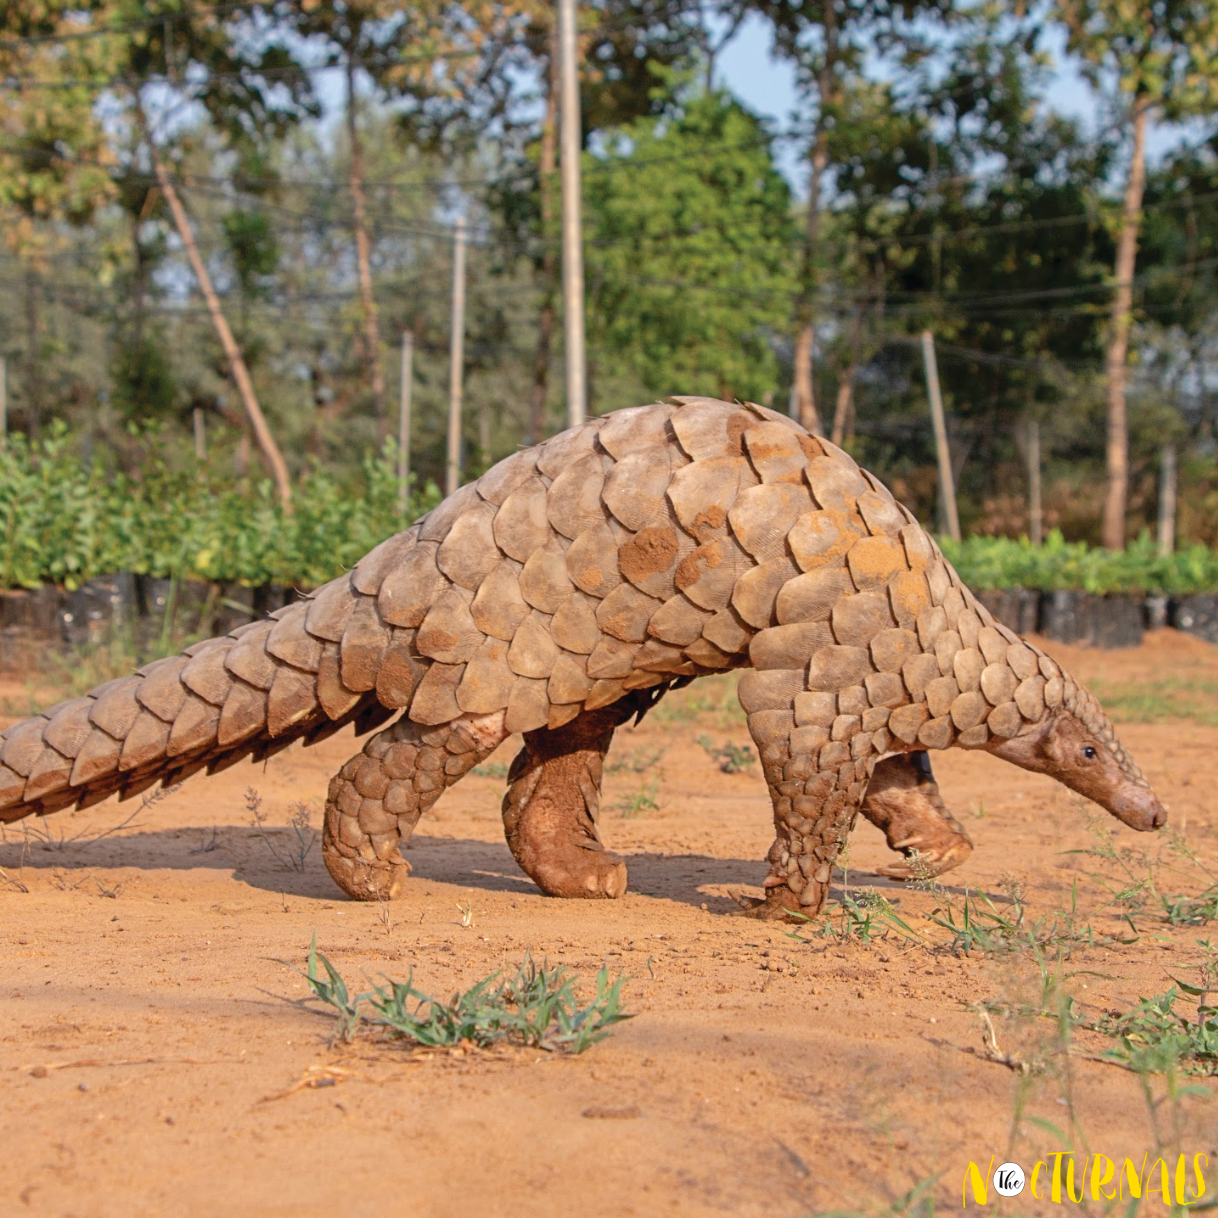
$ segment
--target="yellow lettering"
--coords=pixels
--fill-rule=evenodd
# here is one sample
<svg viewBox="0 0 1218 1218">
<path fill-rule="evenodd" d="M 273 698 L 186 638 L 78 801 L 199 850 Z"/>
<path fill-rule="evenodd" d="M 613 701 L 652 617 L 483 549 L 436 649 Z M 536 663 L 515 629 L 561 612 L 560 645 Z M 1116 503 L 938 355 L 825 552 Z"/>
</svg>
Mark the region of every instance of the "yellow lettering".
<svg viewBox="0 0 1218 1218">
<path fill-rule="evenodd" d="M 1171 1192 L 1168 1168 L 1163 1158 L 1158 1158 L 1149 1168 L 1144 1182 L 1147 1199 L 1149 1198 L 1154 1188 L 1154 1182 L 1153 1177 L 1156 1165 L 1160 1169 L 1158 1184 L 1162 1202 L 1166 1207 L 1171 1205 Z"/>
<path fill-rule="evenodd" d="M 992 1176 L 994 1159 L 992 1155 L 987 1172 L 984 1178 L 974 1162 L 970 1161 L 966 1170 L 962 1188 L 962 1208 L 966 1207 L 968 1202 L 967 1193 L 971 1186 L 974 1201 L 980 1205 L 986 1205 L 988 1197 L 988 1181 Z"/>
<path fill-rule="evenodd" d="M 1194 1195 L 1191 1200 L 1186 1200 L 1182 1194 L 1179 1173 L 1177 1181 L 1177 1195 L 1180 1205 L 1184 1206 L 1192 1204 L 1202 1199 L 1205 1194 L 1205 1182 L 1202 1167 L 1208 1167 L 1209 1163 L 1208 1155 L 1204 1153 L 1199 1153 L 1193 1156 L 1193 1163 L 1195 1180 Z M 1184 1156 L 1181 1155 L 1181 1167 L 1183 1166 Z"/>
<path fill-rule="evenodd" d="M 1038 1160 L 1034 1166 L 1032 1173 L 1030 1186 L 1033 1197 L 1038 1200 L 1041 1199 L 1038 1190 L 1038 1177 L 1041 1170 L 1044 1166 L 1043 1161 Z"/>
<path fill-rule="evenodd" d="M 1072 1174 L 1073 1152 L 1052 1152 L 1050 1157 L 1054 1160 L 1051 1194 L 1051 1200 L 1055 1203 L 1060 1203 L 1062 1199 L 1062 1158 L 1070 1157 Z"/>
<path fill-rule="evenodd" d="M 1147 1156 L 1144 1156 L 1141 1175 L 1135 1170 L 1133 1162 L 1129 1158 L 1124 1159 L 1125 1171 L 1125 1180 L 1128 1184 L 1130 1198 L 1135 1199 L 1141 1199 L 1143 1195 L 1142 1179 L 1145 1175 L 1146 1169 Z M 1121 1197 L 1124 1198 L 1124 1188 L 1122 1184 Z"/>
<path fill-rule="evenodd" d="M 1066 1189 L 1069 1199 L 1079 1204 L 1084 1200 L 1087 1171 L 1085 1164 L 1080 1175 L 1078 1195 L 1076 1196 L 1074 1190 L 1075 1161 L 1072 1156 L 1067 1166 L 1066 1181 Z"/>
<path fill-rule="evenodd" d="M 1102 1187 L 1112 1181 L 1115 1171 L 1115 1163 L 1105 1155 L 1096 1155 L 1091 1168 L 1090 1190 L 1092 1200 L 1097 1201 L 1101 1199 L 1115 1199 L 1117 1192 L 1116 1188 L 1111 1192 L 1102 1191 Z M 1101 1167 L 1104 1167 L 1104 1175 L 1100 1175 Z"/>
</svg>

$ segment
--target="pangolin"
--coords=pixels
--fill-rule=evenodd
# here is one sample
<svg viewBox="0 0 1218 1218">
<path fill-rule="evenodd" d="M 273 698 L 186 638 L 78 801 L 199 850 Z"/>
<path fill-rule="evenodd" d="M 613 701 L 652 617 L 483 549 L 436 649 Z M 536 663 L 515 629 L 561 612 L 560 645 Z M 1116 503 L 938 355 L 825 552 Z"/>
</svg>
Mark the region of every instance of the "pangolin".
<svg viewBox="0 0 1218 1218">
<path fill-rule="evenodd" d="M 931 872 L 957 864 L 972 848 L 937 796 L 925 751 L 957 747 L 982 750 L 1063 782 L 1136 829 L 1159 828 L 1167 815 L 1094 698 L 1051 658 L 1002 625 L 975 599 L 910 512 L 842 450 L 769 409 L 702 398 L 678 398 L 597 418 L 508 457 L 303 601 L 15 724 L 0 736 L 0 821 L 91 804 L 275 752 L 296 740 L 315 741 L 353 724 L 358 735 L 384 725 L 329 783 L 322 854 L 334 881 L 355 899 L 395 896 L 410 870 L 400 851 L 422 813 L 512 733 L 523 734 L 503 806 L 507 840 L 520 866 L 547 894 L 616 897 L 626 889 L 625 864 L 602 848 L 596 826 L 602 763 L 616 727 L 643 712 L 665 691 L 704 674 L 743 668 L 738 693 L 772 798 L 775 830 L 758 916 L 821 910 L 835 859 L 860 809 Z"/>
</svg>

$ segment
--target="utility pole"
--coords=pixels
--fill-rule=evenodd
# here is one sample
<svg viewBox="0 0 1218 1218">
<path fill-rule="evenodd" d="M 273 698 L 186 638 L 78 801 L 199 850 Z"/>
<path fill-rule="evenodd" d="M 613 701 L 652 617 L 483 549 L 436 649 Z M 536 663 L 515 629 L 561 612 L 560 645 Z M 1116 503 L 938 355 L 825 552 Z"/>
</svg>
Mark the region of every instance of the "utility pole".
<svg viewBox="0 0 1218 1218">
<path fill-rule="evenodd" d="M 944 416 L 933 336 L 930 330 L 923 330 L 921 340 L 928 394 L 930 402 L 938 462 L 941 501 L 948 534 L 954 541 L 960 541 L 961 537 L 953 477 Z"/>
<path fill-rule="evenodd" d="M 570 427 L 584 422 L 587 411 L 583 261 L 582 250 L 580 167 L 581 124 L 577 66 L 578 51 L 575 0 L 558 0 L 560 72 L 560 116 L 562 212 L 562 243 L 567 405 L 567 422 Z"/>
<path fill-rule="evenodd" d="M 398 434 L 398 458 L 399 512 L 404 522 L 408 509 L 410 458 L 413 360 L 413 333 L 409 330 L 403 330 L 401 338 L 401 359 Z"/>
<path fill-rule="evenodd" d="M 465 217 L 457 219 L 454 236 L 451 335 L 450 340 L 450 394 L 447 438 L 446 495 L 452 495 L 459 487 L 461 475 L 464 319 L 465 299 Z"/>
<path fill-rule="evenodd" d="M 1041 471 L 1040 432 L 1038 420 L 1030 419 L 1028 423 L 1027 440 L 1027 455 L 1029 486 L 1029 538 L 1033 545 L 1041 545 L 1043 541 L 1043 517 Z"/>
<path fill-rule="evenodd" d="M 1169 443 L 1164 445 L 1161 452 L 1157 533 L 1158 550 L 1161 556 L 1173 553 L 1175 542 L 1175 527 L 1177 492 L 1177 456 L 1175 446 Z"/>
</svg>

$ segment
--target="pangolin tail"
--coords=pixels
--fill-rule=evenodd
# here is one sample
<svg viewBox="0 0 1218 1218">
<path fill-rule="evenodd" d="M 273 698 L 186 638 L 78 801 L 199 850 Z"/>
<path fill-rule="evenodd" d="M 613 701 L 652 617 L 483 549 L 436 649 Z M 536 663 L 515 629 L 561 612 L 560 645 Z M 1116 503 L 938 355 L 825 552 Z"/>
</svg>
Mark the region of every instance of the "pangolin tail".
<svg viewBox="0 0 1218 1218">
<path fill-rule="evenodd" d="M 395 713 L 380 703 L 372 689 L 339 670 L 344 656 L 339 643 L 308 633 L 305 620 L 311 601 L 303 601 L 221 638 L 206 640 L 178 655 L 153 662 L 131 676 L 114 680 L 8 728 L 0 737 L 0 823 L 74 806 L 89 807 L 115 793 L 124 799 L 160 782 L 168 786 L 204 769 L 213 773 L 249 756 L 259 761 L 301 737 L 312 743 L 354 722 L 358 730 L 369 730 Z"/>
</svg>

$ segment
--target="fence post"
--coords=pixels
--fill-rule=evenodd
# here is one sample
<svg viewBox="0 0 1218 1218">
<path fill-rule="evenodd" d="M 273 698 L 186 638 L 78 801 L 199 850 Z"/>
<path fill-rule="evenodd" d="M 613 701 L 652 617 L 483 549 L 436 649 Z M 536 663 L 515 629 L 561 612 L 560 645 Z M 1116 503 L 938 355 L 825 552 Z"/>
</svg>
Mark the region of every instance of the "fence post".
<svg viewBox="0 0 1218 1218">
<path fill-rule="evenodd" d="M 1029 537 L 1033 545 L 1041 545 L 1043 541 L 1043 516 L 1041 470 L 1040 432 L 1038 420 L 1032 419 L 1028 421 L 1027 448 L 1027 455 L 1029 486 Z"/>
<path fill-rule="evenodd" d="M 582 248 L 580 178 L 581 125 L 578 83 L 578 43 L 575 0 L 558 0 L 560 77 L 560 114 L 562 213 L 562 267 L 563 273 L 567 406 L 568 426 L 580 425 L 586 419 L 587 401 L 585 349 L 584 284 Z"/>
<path fill-rule="evenodd" d="M 938 460 L 941 503 L 948 534 L 954 541 L 960 541 L 961 537 L 954 484 L 944 416 L 933 336 L 930 330 L 924 330 L 920 336 Z"/>
<path fill-rule="evenodd" d="M 413 332 L 405 328 L 401 337 L 401 356 L 398 434 L 398 456 L 399 512 L 404 521 L 408 510 L 410 460 L 413 357 Z"/>
<path fill-rule="evenodd" d="M 1177 454 L 1173 444 L 1165 444 L 1161 451 L 1157 531 L 1158 550 L 1161 555 L 1171 554 L 1174 549 L 1177 490 Z"/>
<path fill-rule="evenodd" d="M 465 217 L 457 219 L 454 236 L 451 334 L 450 339 L 450 392 L 447 439 L 446 478 L 445 495 L 454 494 L 460 485 L 461 471 L 463 384 L 463 350 L 465 294 Z"/>
</svg>

